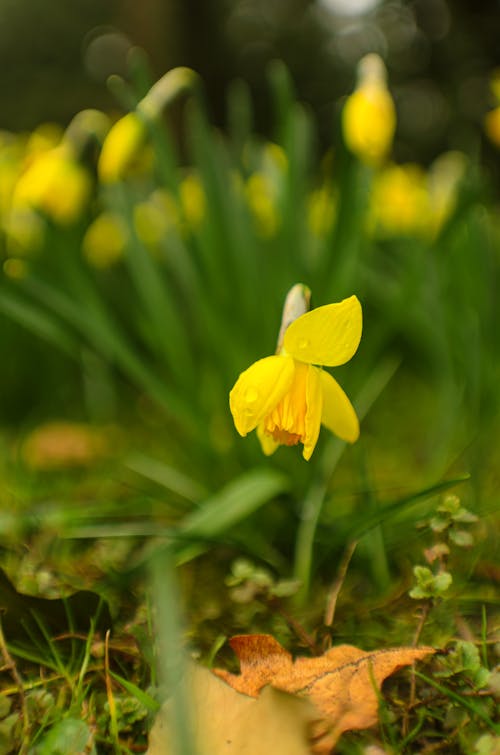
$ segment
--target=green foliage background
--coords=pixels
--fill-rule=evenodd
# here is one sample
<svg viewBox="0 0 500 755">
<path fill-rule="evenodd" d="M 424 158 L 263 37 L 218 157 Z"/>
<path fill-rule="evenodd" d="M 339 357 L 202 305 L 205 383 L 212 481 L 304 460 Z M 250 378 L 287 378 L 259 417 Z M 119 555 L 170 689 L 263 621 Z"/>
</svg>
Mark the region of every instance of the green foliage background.
<svg viewBox="0 0 500 755">
<path fill-rule="evenodd" d="M 99 180 L 99 157 L 109 125 L 87 132 L 72 159 L 89 176 L 91 194 L 71 223 L 61 223 L 42 207 L 31 208 L 43 231 L 38 249 L 18 249 L 2 219 L 0 301 L 2 447 L 1 562 L 7 573 L 0 596 L 7 613 L 7 642 L 26 663 L 46 665 L 65 682 L 72 714 L 64 720 L 62 701 L 37 701 L 38 738 L 50 745 L 68 727 L 84 740 L 90 730 L 78 724 L 87 691 L 83 684 L 94 648 L 92 631 L 68 659 L 39 626 L 27 647 L 9 632 L 9 621 L 31 617 L 35 592 L 42 617 L 51 612 L 44 600 L 78 587 L 104 594 L 118 627 L 127 626 L 134 611 L 133 632 L 142 660 L 124 661 L 115 647 L 114 680 L 121 685 L 123 712 L 105 714 L 98 725 L 103 751 L 120 751 L 131 717 L 144 728 L 146 716 L 156 710 L 157 681 L 144 583 L 150 572 L 166 640 L 178 643 L 182 620 L 173 572 L 182 579 L 184 608 L 196 645 L 212 658 L 224 634 L 255 629 L 289 633 L 281 614 L 261 616 L 252 598 L 236 608 L 223 580 L 242 581 L 268 608 L 292 593 L 292 610 L 309 626 L 330 637 L 332 629 L 320 619 L 330 583 L 344 551 L 356 543 L 337 635 L 368 646 L 411 641 L 415 631 L 409 589 L 427 602 L 429 641 L 444 645 L 456 631 L 455 614 L 465 618 L 482 638 L 481 676 L 486 674 L 496 604 L 491 583 L 498 521 L 499 241 L 496 152 L 483 135 L 482 120 L 491 103 L 487 82 L 495 62 L 493 8 L 479 17 L 472 8 L 438 2 L 382 3 L 358 23 L 328 16 L 313 3 L 284 2 L 267 11 L 258 3 L 155 3 L 151 0 L 138 19 L 136 5 L 85 3 L 85 12 L 30 3 L 31 25 L 20 16 L 23 3 L 0 4 L 0 51 L 20 66 L 6 67 L 0 171 L 8 168 L 12 147 L 29 163 L 29 134 L 13 133 L 53 119 L 68 127 L 59 145 L 74 137 L 78 111 L 89 107 L 112 111 L 112 119 L 136 111 L 158 77 L 175 63 L 191 64 L 202 74 L 194 87 L 146 123 L 145 149 L 136 165 L 111 184 Z M 356 294 L 363 304 L 364 333 L 356 358 L 334 373 L 355 404 L 362 423 L 361 441 L 349 448 L 324 431 L 309 465 L 293 447 L 263 458 L 255 436 L 238 438 L 228 408 L 228 392 L 242 369 L 274 351 L 284 295 L 299 280 L 311 287 L 315 306 Z M 414 226 L 378 227 L 371 217 L 379 173 L 349 154 L 340 131 L 340 110 L 354 83 L 354 52 L 367 46 L 383 47 L 400 120 L 392 157 L 399 163 L 421 160 L 427 189 L 440 152 L 461 149 L 465 169 L 454 185 L 445 221 L 435 226 L 431 205 Z M 32 430 L 46 419 L 82 421 L 106 441 L 84 466 L 49 469 L 32 464 L 27 453 Z M 429 567 L 415 566 L 441 533 L 432 514 L 450 488 L 463 496 L 475 537 L 459 530 L 460 552 Z M 111 266 L 92 265 L 84 251 L 89 227 L 104 211 L 118 218 L 124 239 L 122 254 Z M 161 213 L 158 235 L 146 241 L 136 215 L 144 207 Z M 489 697 L 480 716 L 471 715 L 470 743 L 491 723 Z M 176 674 L 160 651 L 160 674 L 169 684 Z M 92 676 L 91 711 L 106 695 Z M 414 47 L 402 45 L 402 28 L 413 34 Z M 423 727 L 431 706 L 422 714 L 411 738 Z M 196 34 L 201 27 L 211 43 L 209 51 Z M 146 56 L 117 29 L 148 49 Z M 101 79 L 114 71 L 109 93 Z M 368 619 L 372 607 L 383 607 L 373 622 Z M 126 712 L 131 698 L 143 707 Z M 251 560 L 234 568 L 234 557 Z M 51 613 L 64 616 L 63 602 Z"/>
</svg>

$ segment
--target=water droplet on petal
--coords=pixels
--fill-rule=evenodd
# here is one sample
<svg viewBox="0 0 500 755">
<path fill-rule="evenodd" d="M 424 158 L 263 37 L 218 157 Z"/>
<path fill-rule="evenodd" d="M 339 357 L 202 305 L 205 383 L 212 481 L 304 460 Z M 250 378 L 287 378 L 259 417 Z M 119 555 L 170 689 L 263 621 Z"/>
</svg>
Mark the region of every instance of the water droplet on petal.
<svg viewBox="0 0 500 755">
<path fill-rule="evenodd" d="M 246 403 L 254 403 L 257 399 L 259 394 L 256 388 L 255 387 L 251 387 L 246 390 L 246 391 L 244 395 L 244 399 Z"/>
</svg>

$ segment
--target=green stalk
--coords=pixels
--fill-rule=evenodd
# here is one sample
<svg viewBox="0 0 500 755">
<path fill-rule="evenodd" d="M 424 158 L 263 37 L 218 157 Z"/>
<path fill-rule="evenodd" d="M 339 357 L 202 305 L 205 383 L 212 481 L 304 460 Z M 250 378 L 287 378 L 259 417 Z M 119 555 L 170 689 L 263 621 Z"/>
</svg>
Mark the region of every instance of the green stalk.
<svg viewBox="0 0 500 755">
<path fill-rule="evenodd" d="M 294 577 L 301 582 L 301 587 L 296 596 L 297 605 L 304 605 L 307 600 L 312 572 L 314 546 L 316 531 L 324 502 L 333 474 L 346 446 L 345 442 L 335 438 L 331 438 L 325 448 L 320 462 L 318 476 L 314 479 L 304 500 L 296 538 L 294 572 Z M 359 418 L 363 419 L 373 404 L 394 375 L 399 366 L 399 361 L 388 357 L 373 373 L 362 389 L 355 403 L 356 410 Z"/>
</svg>

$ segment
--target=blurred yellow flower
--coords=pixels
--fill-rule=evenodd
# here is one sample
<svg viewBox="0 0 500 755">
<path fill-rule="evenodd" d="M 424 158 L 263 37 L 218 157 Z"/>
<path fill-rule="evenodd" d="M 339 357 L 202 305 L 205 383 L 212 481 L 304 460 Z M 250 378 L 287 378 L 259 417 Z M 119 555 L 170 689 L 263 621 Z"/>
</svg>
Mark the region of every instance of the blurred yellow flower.
<svg viewBox="0 0 500 755">
<path fill-rule="evenodd" d="M 500 148 L 500 68 L 496 68 L 492 73 L 490 81 L 490 88 L 494 98 L 496 101 L 496 107 L 487 113 L 484 118 L 484 128 L 487 135 L 490 140 L 495 146 Z"/>
<path fill-rule="evenodd" d="M 2 145 L 0 148 L 0 219 L 7 215 L 10 208 L 14 189 L 18 179 L 22 171 L 22 164 L 21 151 L 17 145 Z"/>
<path fill-rule="evenodd" d="M 15 213 L 17 208 L 30 207 L 42 212 L 56 222 L 64 225 L 74 222 L 81 214 L 89 198 L 92 185 L 91 177 L 86 169 L 76 161 L 68 145 L 62 144 L 52 149 L 43 151 L 35 158 L 30 163 L 19 179 L 14 190 L 12 202 L 12 208 Z"/>
<path fill-rule="evenodd" d="M 500 106 L 498 106 L 487 113 L 484 120 L 484 125 L 487 136 L 495 146 L 500 148 Z"/>
<path fill-rule="evenodd" d="M 9 254 L 22 256 L 35 254 L 42 248 L 45 231 L 45 225 L 43 220 L 34 210 L 27 206 L 21 207 L 17 206 L 10 211 L 4 221 L 3 228 L 5 232 L 8 251 Z"/>
<path fill-rule="evenodd" d="M 181 94 L 192 89 L 197 85 L 198 75 L 192 70 L 186 67 L 178 67 L 168 71 L 157 81 L 137 104 L 136 109 L 118 120 L 109 131 L 104 141 L 98 164 L 98 176 L 103 183 L 113 183 L 121 180 L 132 170 L 138 166 L 143 168 L 145 162 L 149 164 L 152 152 L 146 149 L 147 125 L 158 119 L 165 107 L 170 104 Z"/>
<path fill-rule="evenodd" d="M 248 142 L 243 151 L 243 164 L 245 168 L 244 172 L 247 177 L 242 184 L 244 197 L 251 214 L 257 234 L 262 238 L 266 239 L 275 236 L 281 223 L 280 203 L 283 193 L 284 183 L 288 169 L 288 160 L 285 152 L 280 146 L 272 142 L 260 143 Z"/>
<path fill-rule="evenodd" d="M 344 139 L 347 146 L 360 160 L 370 165 L 379 165 L 386 157 L 391 147 L 396 125 L 396 116 L 394 104 L 386 83 L 386 70 L 382 59 L 377 55 L 373 53 L 362 58 L 358 66 L 358 81 L 355 91 L 348 97 L 343 109 L 342 120 Z"/>
<path fill-rule="evenodd" d="M 306 312 L 290 321 L 286 314 L 287 306 L 298 295 L 305 295 L 304 287 L 299 285 L 290 290 L 285 307 L 282 327 L 283 343 L 276 355 L 258 360 L 240 375 L 229 395 L 230 407 L 237 431 L 243 436 L 256 429 L 264 453 L 269 456 L 280 445 L 303 444 L 303 458 L 309 460 L 317 442 L 321 424 L 345 441 L 354 443 L 359 435 L 359 424 L 354 408 L 341 387 L 331 375 L 316 365 L 335 366 L 346 363 L 356 352 L 361 337 L 362 325 L 361 306 L 356 296 Z"/>
<path fill-rule="evenodd" d="M 25 159 L 26 165 L 33 161 L 37 156 L 58 146 L 61 142 L 64 133 L 61 127 L 54 123 L 42 123 L 30 133 L 26 143 L 25 154 Z"/>
<path fill-rule="evenodd" d="M 431 166 L 427 173 L 419 165 L 410 163 L 400 165 L 390 164 L 381 169 L 375 176 L 372 187 L 368 217 L 368 228 L 370 232 L 380 236 L 405 235 L 415 235 L 430 238 L 435 236 L 449 217 L 455 206 L 458 189 L 466 168 L 466 158 L 461 152 L 452 151 L 440 155 Z"/>
<path fill-rule="evenodd" d="M 443 226 L 455 208 L 458 189 L 466 171 L 467 163 L 466 155 L 458 151 L 450 151 L 442 154 L 434 161 L 429 170 L 427 179 L 429 196 L 430 216 L 430 230 L 435 235 Z"/>
<path fill-rule="evenodd" d="M 156 203 L 151 199 L 139 203 L 134 207 L 133 216 L 135 229 L 138 237 L 143 244 L 152 249 L 158 246 L 171 226 L 169 218 L 163 211 L 159 203 Z"/>
<path fill-rule="evenodd" d="M 256 173 L 251 175 L 246 182 L 245 187 L 245 196 L 250 210 L 254 220 L 257 233 L 263 238 L 270 238 L 274 236 L 279 228 L 280 218 L 277 206 L 277 199 L 275 187 L 269 177 L 262 173 Z"/>
<path fill-rule="evenodd" d="M 10 257 L 5 260 L 3 264 L 3 273 L 9 278 L 13 280 L 21 280 L 27 276 L 29 269 L 27 262 L 25 260 L 13 257 Z"/>
<path fill-rule="evenodd" d="M 178 233 L 181 231 L 181 222 L 178 204 L 172 194 L 164 189 L 157 189 L 145 200 L 135 205 L 133 216 L 136 233 L 143 244 L 153 251 L 168 234 L 174 231 Z"/>
<path fill-rule="evenodd" d="M 102 212 L 88 227 L 82 242 L 82 250 L 85 257 L 92 266 L 99 269 L 109 268 L 122 258 L 127 240 L 127 234 L 122 219 L 118 216 L 110 212 Z"/>
<path fill-rule="evenodd" d="M 311 233 L 318 238 L 324 238 L 329 233 L 333 226 L 335 220 L 338 200 L 332 186 L 329 182 L 325 182 L 322 186 L 313 190 L 309 196 L 308 207 L 308 223 Z"/>
<path fill-rule="evenodd" d="M 105 183 L 113 183 L 122 179 L 134 164 L 145 143 L 147 131 L 144 120 L 132 111 L 120 119 L 112 126 L 104 141 L 98 163 L 98 174 L 101 181 Z"/>
<path fill-rule="evenodd" d="M 197 174 L 190 172 L 181 181 L 179 187 L 181 207 L 185 218 L 189 226 L 195 229 L 200 226 L 205 216 L 206 210 L 206 201 L 204 189 L 200 178 Z"/>
<path fill-rule="evenodd" d="M 416 164 L 397 165 L 393 164 L 386 167 L 377 174 L 373 183 L 368 220 L 368 226 L 370 231 L 382 236 L 391 235 L 422 233 L 426 230 L 430 216 L 429 197 L 425 172 Z"/>
</svg>

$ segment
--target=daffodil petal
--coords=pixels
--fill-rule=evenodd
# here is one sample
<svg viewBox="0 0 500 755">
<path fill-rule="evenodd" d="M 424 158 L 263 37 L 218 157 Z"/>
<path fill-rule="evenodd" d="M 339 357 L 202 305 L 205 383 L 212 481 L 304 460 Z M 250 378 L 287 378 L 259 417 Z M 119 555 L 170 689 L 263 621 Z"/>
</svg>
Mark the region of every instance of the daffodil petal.
<svg viewBox="0 0 500 755">
<path fill-rule="evenodd" d="M 359 438 L 359 422 L 352 404 L 343 390 L 337 382 L 328 372 L 320 370 L 320 379 L 323 398 L 323 410 L 321 422 L 327 428 L 341 439 L 350 443 L 354 443 Z"/>
<path fill-rule="evenodd" d="M 302 315 L 292 322 L 285 332 L 284 339 L 284 348 L 287 354 L 302 362 L 328 366 L 336 366 L 345 363 L 353 356 L 357 349 L 360 341 L 362 329 L 362 313 L 360 303 L 356 296 L 352 296 L 340 302 L 322 306 Z"/>
<path fill-rule="evenodd" d="M 305 428 L 305 436 L 303 442 L 303 459 L 309 460 L 315 448 L 319 435 L 321 424 L 323 401 L 323 394 L 321 378 L 323 371 L 313 366 L 309 366 L 306 384 L 306 405 Z"/>
<path fill-rule="evenodd" d="M 275 355 L 258 360 L 240 375 L 229 395 L 230 407 L 236 428 L 240 435 L 244 436 L 257 427 L 264 418 L 278 403 L 290 388 L 292 384 L 295 369 L 294 360 L 290 357 L 282 355 Z"/>
<path fill-rule="evenodd" d="M 279 442 L 275 441 L 273 437 L 265 432 L 263 423 L 262 423 L 257 426 L 257 436 L 259 440 L 261 447 L 263 453 L 267 456 L 269 456 L 273 454 L 279 446 Z"/>
</svg>

